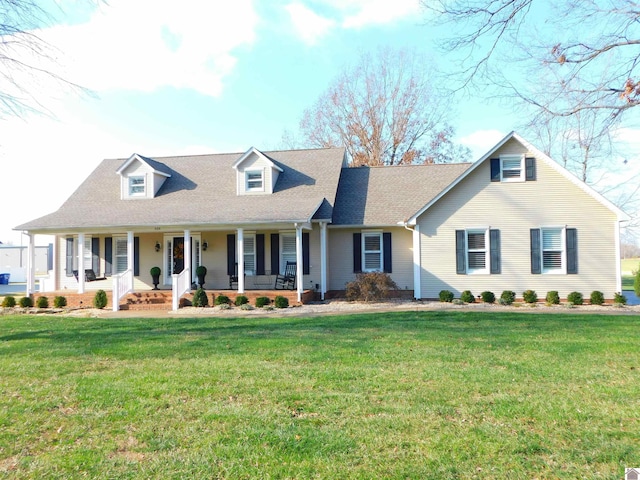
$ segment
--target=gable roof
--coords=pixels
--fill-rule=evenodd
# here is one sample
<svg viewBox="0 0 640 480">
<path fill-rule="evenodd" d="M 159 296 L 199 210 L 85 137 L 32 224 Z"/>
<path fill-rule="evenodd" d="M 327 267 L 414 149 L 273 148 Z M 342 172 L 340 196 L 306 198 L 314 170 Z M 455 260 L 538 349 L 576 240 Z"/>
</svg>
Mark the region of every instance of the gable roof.
<svg viewBox="0 0 640 480">
<path fill-rule="evenodd" d="M 250 155 L 255 154 L 259 157 L 265 160 L 266 163 L 280 172 L 284 172 L 282 168 L 274 163 L 270 158 L 254 147 L 252 147 L 244 153 L 233 165 L 234 169 L 238 170 L 240 165 L 247 159 Z"/>
<path fill-rule="evenodd" d="M 470 167 L 469 162 L 448 164 L 415 165 L 343 168 L 341 173 L 332 225 L 341 225 L 394 226 L 413 215 Z"/>
<path fill-rule="evenodd" d="M 287 151 L 262 152 L 265 157 L 282 169 L 273 193 L 269 195 L 252 195 L 238 196 L 236 190 L 236 171 L 233 167 L 242 153 L 155 158 L 156 162 L 165 166 L 170 174 L 154 199 L 121 199 L 119 176 L 112 174 L 131 159 L 104 159 L 58 211 L 16 227 L 16 229 L 49 232 L 77 229 L 98 229 L 152 228 L 156 226 L 196 227 L 214 224 L 219 225 L 308 222 L 315 218 L 330 220 L 344 157 L 344 148 L 330 148 Z"/>
<path fill-rule="evenodd" d="M 122 174 L 126 169 L 130 165 L 135 161 L 138 161 L 150 168 L 153 172 L 167 177 L 171 176 L 169 168 L 165 165 L 153 159 L 134 153 L 116 170 L 116 174 Z"/>
<path fill-rule="evenodd" d="M 519 135 L 513 130 L 501 140 L 483 156 L 475 162 L 458 178 L 440 192 L 412 216 L 408 220 L 407 224 L 414 225 L 420 215 L 421 215 L 444 196 L 483 163 L 492 157 L 493 154 L 512 138 L 522 144 L 528 151 L 582 190 L 616 214 L 619 221 L 629 220 L 629 216 L 618 207 L 556 162 L 547 155 L 535 147 Z"/>
</svg>

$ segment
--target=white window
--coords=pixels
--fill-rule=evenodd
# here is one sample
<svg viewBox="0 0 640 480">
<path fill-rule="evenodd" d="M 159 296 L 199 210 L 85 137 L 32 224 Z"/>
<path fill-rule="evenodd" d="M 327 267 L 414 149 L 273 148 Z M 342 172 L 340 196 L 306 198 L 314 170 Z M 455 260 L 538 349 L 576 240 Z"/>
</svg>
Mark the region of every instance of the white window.
<svg viewBox="0 0 640 480">
<path fill-rule="evenodd" d="M 565 247 L 566 243 L 564 237 L 564 228 L 545 228 L 541 229 L 541 233 L 542 239 L 541 243 L 542 251 L 542 271 L 545 273 L 564 273 L 565 269 Z"/>
<path fill-rule="evenodd" d="M 130 176 L 129 179 L 129 196 L 145 196 L 145 176 Z"/>
<path fill-rule="evenodd" d="M 297 262 L 296 249 L 296 240 L 295 233 L 284 233 L 280 235 L 280 273 L 284 274 L 285 267 L 287 262 Z"/>
<path fill-rule="evenodd" d="M 488 265 L 489 267 L 488 229 L 479 229 L 475 230 L 466 230 L 467 240 L 466 244 L 467 250 L 467 273 L 489 273 Z"/>
<path fill-rule="evenodd" d="M 255 237 L 254 233 L 249 235 L 245 235 L 243 239 L 244 249 L 244 270 L 246 275 L 255 275 L 256 262 L 255 249 Z"/>
<path fill-rule="evenodd" d="M 363 232 L 362 237 L 362 272 L 383 271 L 383 253 L 382 232 Z"/>
<path fill-rule="evenodd" d="M 128 263 L 127 254 L 127 237 L 114 237 L 115 247 L 115 262 L 114 260 L 115 271 L 114 273 L 118 274 L 123 272 L 127 270 Z"/>
<path fill-rule="evenodd" d="M 248 170 L 245 172 L 246 186 L 246 191 L 264 191 L 264 187 L 263 170 Z"/>
<path fill-rule="evenodd" d="M 516 182 L 525 181 L 524 155 L 507 155 L 500 157 L 501 167 L 501 182 Z"/>
<path fill-rule="evenodd" d="M 92 238 L 89 236 L 85 236 L 84 240 L 83 257 L 83 269 L 93 269 L 92 260 Z"/>
</svg>

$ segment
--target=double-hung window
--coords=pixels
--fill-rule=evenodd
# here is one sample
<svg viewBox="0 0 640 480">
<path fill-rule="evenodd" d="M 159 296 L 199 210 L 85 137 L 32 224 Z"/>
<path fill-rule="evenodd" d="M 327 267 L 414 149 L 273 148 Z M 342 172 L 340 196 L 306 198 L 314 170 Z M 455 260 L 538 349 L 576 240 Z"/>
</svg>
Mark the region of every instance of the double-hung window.
<svg viewBox="0 0 640 480">
<path fill-rule="evenodd" d="M 144 196 L 146 192 L 145 176 L 130 176 L 129 179 L 129 196 Z"/>
<path fill-rule="evenodd" d="M 466 233 L 467 239 L 467 273 L 488 273 L 488 265 L 489 261 L 488 256 L 489 251 L 488 246 L 488 229 L 482 230 L 468 230 Z"/>
<path fill-rule="evenodd" d="M 363 232 L 362 237 L 362 271 L 364 272 L 383 271 L 383 253 L 382 232 Z"/>
<path fill-rule="evenodd" d="M 84 239 L 83 257 L 82 264 L 84 269 L 92 269 L 93 265 L 92 258 L 93 257 L 92 250 L 92 237 L 87 235 Z"/>
<path fill-rule="evenodd" d="M 255 275 L 256 267 L 256 257 L 255 238 L 255 234 L 247 234 L 243 236 L 244 253 L 244 271 L 246 275 Z"/>
<path fill-rule="evenodd" d="M 456 274 L 500 274 L 502 269 L 501 250 L 501 239 L 500 230 L 496 229 L 482 228 L 474 228 L 463 230 L 456 230 L 455 246 L 456 252 Z"/>
<path fill-rule="evenodd" d="M 542 268 L 544 273 L 551 273 L 553 272 L 564 273 L 564 266 L 566 262 L 564 261 L 565 251 L 563 238 L 564 230 L 563 228 L 541 228 L 542 240 Z"/>
<path fill-rule="evenodd" d="M 507 156 L 501 156 L 500 160 L 501 162 L 501 182 L 510 182 L 523 181 L 525 180 L 524 173 L 524 156 L 520 155 L 511 155 Z"/>
<path fill-rule="evenodd" d="M 281 248 L 280 255 L 280 273 L 283 274 L 287 262 L 291 262 L 296 263 L 297 259 L 296 250 L 296 242 L 295 233 L 284 233 L 280 235 L 280 244 Z"/>
<path fill-rule="evenodd" d="M 578 274 L 578 258 L 577 231 L 575 228 L 559 227 L 543 227 L 539 228 L 531 229 L 531 272 L 534 274 L 542 274 L 546 273 L 555 274 Z"/>
<path fill-rule="evenodd" d="M 245 176 L 246 186 L 245 184 L 246 191 L 264 191 L 264 179 L 263 170 L 247 170 L 245 172 Z"/>
<path fill-rule="evenodd" d="M 128 266 L 127 247 L 127 237 L 114 237 L 113 242 L 114 240 L 115 246 L 114 252 L 115 262 L 114 260 L 115 271 L 114 273 L 118 274 L 126 271 Z"/>
</svg>

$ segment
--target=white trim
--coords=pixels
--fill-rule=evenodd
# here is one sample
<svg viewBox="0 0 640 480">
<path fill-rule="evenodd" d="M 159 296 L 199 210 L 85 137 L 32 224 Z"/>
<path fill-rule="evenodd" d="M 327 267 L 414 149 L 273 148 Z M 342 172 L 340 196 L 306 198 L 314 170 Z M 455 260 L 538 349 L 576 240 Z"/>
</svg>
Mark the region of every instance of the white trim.
<svg viewBox="0 0 640 480">
<path fill-rule="evenodd" d="M 78 234 L 78 243 L 76 247 L 77 252 L 77 261 L 78 283 L 78 293 L 80 294 L 85 293 L 85 279 L 83 263 L 84 253 L 84 240 L 85 236 L 82 232 Z"/>
<path fill-rule="evenodd" d="M 153 173 L 164 176 L 170 179 L 171 174 L 154 169 L 140 154 L 134 153 L 116 170 L 116 174 L 122 175 L 122 172 L 134 161 L 138 161 L 150 169 Z"/>
<path fill-rule="evenodd" d="M 361 268 L 362 272 L 384 272 L 384 245 L 383 232 L 380 230 L 361 230 Z M 368 236 L 377 236 L 379 239 L 379 264 L 377 268 L 372 269 L 370 268 L 366 268 L 366 256 L 367 252 L 372 253 L 376 253 L 377 251 L 365 249 L 365 238 Z"/>
<path fill-rule="evenodd" d="M 147 194 L 147 181 L 146 174 L 141 175 L 132 175 L 127 177 L 128 191 L 128 197 L 145 197 Z M 134 185 L 133 181 L 139 179 L 143 180 L 141 184 Z M 142 187 L 142 192 L 133 192 L 132 189 Z"/>
<path fill-rule="evenodd" d="M 255 154 L 268 164 L 272 168 L 277 170 L 282 173 L 284 170 L 278 166 L 260 151 L 254 147 L 250 147 L 232 166 L 235 170 L 239 170 L 239 166 L 252 154 Z"/>
<path fill-rule="evenodd" d="M 490 273 L 490 245 L 489 228 L 483 227 L 478 228 L 469 228 L 465 229 L 465 240 L 466 274 L 471 275 L 481 275 Z M 484 234 L 484 252 L 485 264 L 484 268 L 471 268 L 469 256 L 470 251 L 469 246 L 469 234 Z M 481 251 L 483 250 L 476 249 L 473 251 Z"/>
<path fill-rule="evenodd" d="M 500 160 L 500 181 L 504 183 L 523 182 L 525 181 L 525 154 L 506 154 L 504 155 L 500 155 L 499 162 Z M 514 160 L 518 160 L 520 164 L 520 173 L 518 177 L 505 177 L 504 174 L 505 169 L 504 164 L 505 161 L 512 161 Z"/>
<path fill-rule="evenodd" d="M 302 226 L 296 224 L 296 279 L 297 301 L 301 302 L 304 284 L 303 263 L 303 249 Z"/>
<path fill-rule="evenodd" d="M 236 250 L 238 269 L 238 283 L 237 293 L 244 293 L 244 278 L 244 232 L 243 228 L 237 228 L 237 246 Z"/>
<path fill-rule="evenodd" d="M 265 177 L 266 177 L 264 168 L 251 168 L 253 169 L 248 169 L 244 171 L 244 182 L 245 192 L 265 192 Z M 250 180 L 249 177 L 250 174 L 260 174 L 260 187 L 250 187 L 249 185 L 250 181 L 256 183 L 257 179 Z"/>
<path fill-rule="evenodd" d="M 420 238 L 419 225 L 415 225 L 412 230 L 413 252 L 413 269 L 414 291 L 414 298 L 417 300 L 422 298 L 421 291 L 421 247 Z"/>
<path fill-rule="evenodd" d="M 540 233 L 540 258 L 541 274 L 560 275 L 567 275 L 567 255 L 566 232 L 566 226 L 551 226 L 543 226 L 539 227 Z M 561 261 L 561 268 L 545 268 L 544 263 L 544 230 L 548 231 L 555 230 L 560 230 Z"/>
<path fill-rule="evenodd" d="M 622 295 L 622 281 L 621 258 L 620 231 L 620 222 L 614 222 L 614 233 L 616 249 L 615 253 L 616 263 L 616 278 L 617 292 L 620 292 Z"/>
<path fill-rule="evenodd" d="M 320 258 L 321 266 L 320 271 L 321 279 L 320 283 L 321 291 L 321 300 L 325 300 L 325 294 L 327 290 L 327 222 L 320 222 Z"/>
</svg>

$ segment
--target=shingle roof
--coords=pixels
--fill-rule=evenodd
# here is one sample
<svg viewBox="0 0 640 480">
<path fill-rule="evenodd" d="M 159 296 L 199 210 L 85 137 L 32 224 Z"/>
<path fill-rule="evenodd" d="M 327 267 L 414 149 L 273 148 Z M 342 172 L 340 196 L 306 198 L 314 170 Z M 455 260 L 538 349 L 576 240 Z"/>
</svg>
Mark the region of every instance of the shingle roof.
<svg viewBox="0 0 640 480">
<path fill-rule="evenodd" d="M 156 157 L 153 165 L 166 167 L 171 175 L 166 181 L 154 199 L 121 199 L 120 178 L 116 171 L 127 159 L 103 160 L 94 171 L 56 212 L 16 227 L 21 230 L 54 230 L 58 229 L 172 225 L 226 224 L 280 222 L 304 222 L 313 217 L 330 219 L 344 156 L 344 148 L 262 152 L 284 170 L 280 174 L 273 194 L 238 196 L 236 192 L 236 171 L 231 167 L 243 153 L 172 157 Z"/>
<path fill-rule="evenodd" d="M 409 218 L 455 180 L 459 176 L 470 167 L 470 163 L 456 163 L 454 164 L 412 165 L 389 167 L 363 167 L 342 169 L 333 216 L 333 225 L 354 225 L 385 226 L 394 225 Z"/>
</svg>

